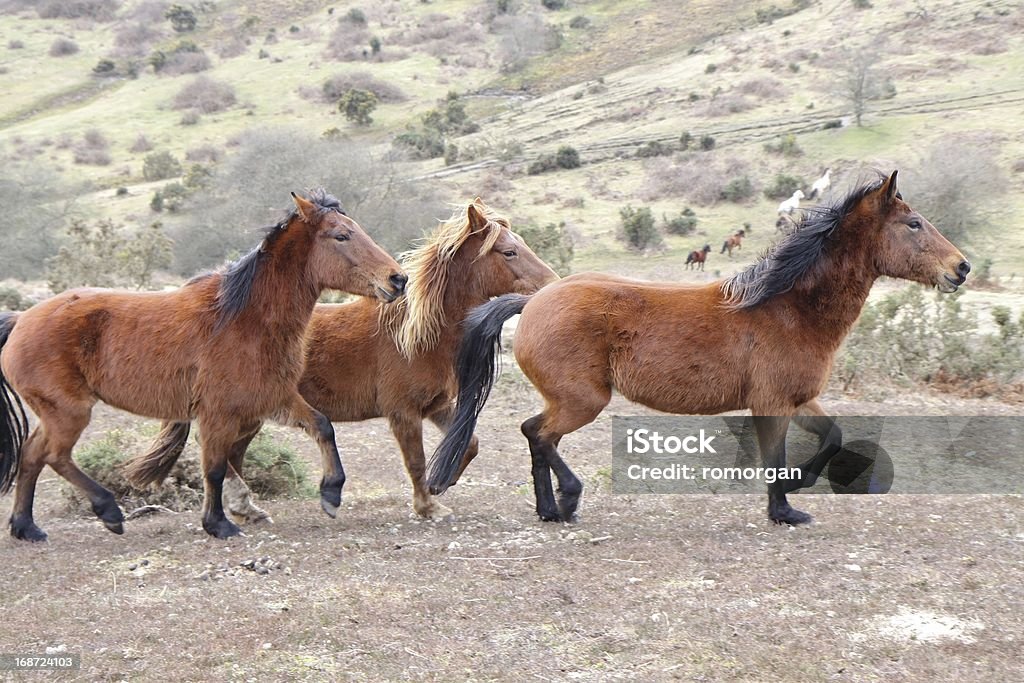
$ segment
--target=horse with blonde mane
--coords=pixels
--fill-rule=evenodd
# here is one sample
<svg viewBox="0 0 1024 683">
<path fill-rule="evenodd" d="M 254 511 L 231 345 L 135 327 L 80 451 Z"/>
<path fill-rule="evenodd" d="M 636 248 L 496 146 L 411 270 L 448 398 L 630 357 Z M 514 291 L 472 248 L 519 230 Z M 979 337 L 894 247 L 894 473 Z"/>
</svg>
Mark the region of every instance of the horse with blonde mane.
<svg viewBox="0 0 1024 683">
<path fill-rule="evenodd" d="M 470 309 L 500 295 L 511 293 L 531 294 L 559 278 L 510 227 L 509 221 L 477 199 L 445 221 L 423 245 L 401 257 L 410 278 L 405 298 L 386 308 L 367 297 L 339 305 L 316 305 L 307 333 L 306 367 L 298 388 L 304 399 L 334 422 L 352 422 L 385 416 L 400 447 L 413 488 L 413 507 L 418 516 L 440 518 L 452 512 L 432 498 L 426 487 L 422 424 L 426 418 L 446 432 L 452 415 L 455 390 L 454 358 L 462 333 L 461 322 Z M 188 435 L 188 423 L 165 423 L 160 441 L 150 453 L 131 459 L 125 472 L 137 487 L 163 481 L 180 454 Z M 233 446 L 224 498 L 225 507 L 238 518 L 252 522 L 268 518 L 267 513 L 254 505 L 248 488 L 240 477 L 246 447 L 258 430 L 258 424 L 246 438 Z M 477 442 L 474 436 L 464 448 L 464 466 L 477 454 Z"/>
<path fill-rule="evenodd" d="M 859 315 L 874 281 L 881 276 L 901 278 L 953 293 L 965 280 L 971 266 L 960 251 L 899 196 L 894 174 L 856 189 L 838 203 L 808 211 L 798 226 L 759 261 L 731 278 L 704 285 L 650 283 L 588 272 L 566 278 L 530 297 L 513 295 L 498 298 L 470 313 L 458 360 L 459 395 L 452 427 L 430 461 L 430 491 L 440 494 L 457 479 L 466 439 L 471 435 L 495 378 L 495 361 L 503 321 L 521 312 L 514 339 L 514 352 L 521 369 L 545 399 L 543 411 L 521 424 L 532 458 L 537 513 L 542 520 L 572 520 L 583 486 L 556 450 L 562 437 L 592 422 L 608 405 L 614 388 L 630 400 L 666 413 L 707 414 L 750 409 L 765 468 L 786 467 L 786 434 L 791 420 L 819 436 L 819 452 L 801 467 L 801 480 L 777 480 L 768 486 L 768 516 L 777 523 L 807 523 L 812 517 L 789 506 L 786 493 L 812 484 L 841 445 L 841 433 L 815 400 L 827 383 L 835 353 Z M 558 501 L 552 490 L 551 472 L 558 480 Z M 705 381 L 692 382 L 695 373 Z"/>
</svg>

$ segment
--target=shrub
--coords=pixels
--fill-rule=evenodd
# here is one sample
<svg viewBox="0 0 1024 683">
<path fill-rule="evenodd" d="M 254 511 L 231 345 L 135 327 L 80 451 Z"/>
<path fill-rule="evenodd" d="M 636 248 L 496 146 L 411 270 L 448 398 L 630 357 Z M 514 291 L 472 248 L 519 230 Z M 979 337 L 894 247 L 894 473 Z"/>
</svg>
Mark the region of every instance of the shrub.
<svg viewBox="0 0 1024 683">
<path fill-rule="evenodd" d="M 126 196 L 129 194 L 128 188 L 123 186 L 119 186 L 115 192 L 115 196 L 119 197 Z"/>
<path fill-rule="evenodd" d="M 376 78 L 367 71 L 357 71 L 336 74 L 327 79 L 321 87 L 320 94 L 325 102 L 336 103 L 348 90 L 357 89 L 368 91 L 374 94 L 380 102 L 390 103 L 404 101 L 408 98 L 398 87 Z"/>
<path fill-rule="evenodd" d="M 438 108 L 429 111 L 421 117 L 420 128 L 412 128 L 394 139 L 394 144 L 411 152 L 414 157 L 423 159 L 444 156 L 448 137 L 471 133 L 479 130 L 479 125 L 470 120 L 464 105 L 456 92 L 450 92 Z"/>
<path fill-rule="evenodd" d="M 73 146 L 74 162 L 79 164 L 105 166 L 110 164 L 112 160 L 109 151 L 109 143 L 104 135 L 98 129 L 90 129 L 84 133 L 82 141 Z"/>
<path fill-rule="evenodd" d="M 705 151 L 710 151 L 715 147 L 716 143 L 715 138 L 710 135 L 703 135 L 700 139 L 700 148 Z"/>
<path fill-rule="evenodd" d="M 227 109 L 236 103 L 236 97 L 234 89 L 230 84 L 203 76 L 198 76 L 190 83 L 182 88 L 174 98 L 172 105 L 174 109 L 192 109 L 205 114 L 218 112 Z"/>
<path fill-rule="evenodd" d="M 171 244 L 159 222 L 128 236 L 121 227 L 106 218 L 91 226 L 80 220 L 74 220 L 67 231 L 65 242 L 54 257 L 47 261 L 47 278 L 51 290 L 58 293 L 70 288 L 83 286 L 104 287 L 127 285 L 139 288 L 147 287 L 155 270 L 166 267 L 170 264 Z"/>
<path fill-rule="evenodd" d="M 554 11 L 560 10 L 564 8 L 566 4 L 566 0 L 541 0 L 541 3 L 546 9 Z"/>
<path fill-rule="evenodd" d="M 339 111 L 345 115 L 346 119 L 358 125 L 368 125 L 373 122 L 371 115 L 378 102 L 376 95 L 369 91 L 357 89 L 349 89 L 341 98 L 338 105 Z"/>
<path fill-rule="evenodd" d="M 164 16 L 171 24 L 174 31 L 180 33 L 192 32 L 195 29 L 198 22 L 194 12 L 190 9 L 176 3 L 167 9 Z"/>
<path fill-rule="evenodd" d="M 713 63 L 710 63 L 706 65 L 705 72 L 707 74 L 711 74 L 716 72 L 717 70 L 717 65 Z"/>
<path fill-rule="evenodd" d="M 842 119 L 833 119 L 825 122 L 822 126 L 822 130 L 837 129 L 842 127 Z"/>
<path fill-rule="evenodd" d="M 670 147 L 658 141 L 651 141 L 641 145 L 637 150 L 636 157 L 647 158 L 667 155 L 673 153 Z"/>
<path fill-rule="evenodd" d="M 7 45 L 8 49 L 13 50 L 19 49 L 23 49 L 24 45 L 23 41 L 14 39 L 16 40 L 10 40 Z"/>
<path fill-rule="evenodd" d="M 380 53 L 382 45 L 381 41 L 377 36 L 370 38 L 369 44 L 372 54 L 376 55 Z"/>
<path fill-rule="evenodd" d="M 689 235 L 695 231 L 698 221 L 695 213 L 690 207 L 685 207 L 678 216 L 671 218 L 663 215 L 663 219 L 664 231 L 669 234 L 681 236 Z"/>
<path fill-rule="evenodd" d="M 793 0 L 792 4 L 787 7 L 780 7 L 775 5 L 771 5 L 766 8 L 758 8 L 755 12 L 755 17 L 758 23 L 772 23 L 774 20 L 785 17 L 800 11 L 806 8 L 810 5 L 810 0 Z"/>
<path fill-rule="evenodd" d="M 200 114 L 194 110 L 190 110 L 185 112 L 184 112 L 179 122 L 180 125 L 185 126 L 189 126 L 196 125 L 200 122 L 201 118 Z"/>
<path fill-rule="evenodd" d="M 688 150 L 693 142 L 693 136 L 690 132 L 686 131 L 680 135 L 679 144 L 680 142 L 680 149 L 684 151 Z"/>
<path fill-rule="evenodd" d="M 121 0 L 44 0 L 39 2 L 36 10 L 39 17 L 46 19 L 91 19 L 103 22 L 112 20 L 121 4 Z"/>
<path fill-rule="evenodd" d="M 721 198 L 727 201 L 736 202 L 742 202 L 751 198 L 755 193 L 754 185 L 749 177 L 745 175 L 730 180 L 721 191 Z"/>
<path fill-rule="evenodd" d="M 5 286 L 0 286 L 0 310 L 19 311 L 24 310 L 28 307 L 25 300 L 16 288 Z"/>
<path fill-rule="evenodd" d="M 643 207 L 635 210 L 631 205 L 620 210 L 621 224 L 620 238 L 624 240 L 630 249 L 641 251 L 661 246 L 663 241 L 655 225 L 655 220 L 649 207 Z"/>
<path fill-rule="evenodd" d="M 579 30 L 588 28 L 592 22 L 586 16 L 578 15 L 572 18 L 569 23 L 570 28 Z"/>
<path fill-rule="evenodd" d="M 527 173 L 530 175 L 538 175 L 558 168 L 558 164 L 553 155 L 542 155 L 530 164 L 527 169 Z"/>
<path fill-rule="evenodd" d="M 779 200 L 789 198 L 799 189 L 804 185 L 799 178 L 779 172 L 774 178 L 771 184 L 764 189 L 764 194 L 766 198 Z"/>
<path fill-rule="evenodd" d="M 115 74 L 116 68 L 116 63 L 109 59 L 104 58 L 99 60 L 92 70 L 93 74 L 99 76 L 111 76 Z"/>
<path fill-rule="evenodd" d="M 186 160 L 191 161 L 205 161 L 213 163 L 220 161 L 223 157 L 223 150 L 215 145 L 209 144 L 204 144 L 193 148 L 186 151 Z"/>
<path fill-rule="evenodd" d="M 164 151 L 152 153 L 146 156 L 144 160 L 143 171 L 143 177 L 148 181 L 155 181 L 180 176 L 182 172 L 182 168 L 181 163 L 169 152 Z"/>
<path fill-rule="evenodd" d="M 558 224 L 548 223 L 542 227 L 532 221 L 524 226 L 520 226 L 515 229 L 523 239 L 537 255 L 555 270 L 560 276 L 565 276 L 571 273 L 571 263 L 574 257 L 574 248 L 573 241 L 564 222 Z"/>
<path fill-rule="evenodd" d="M 803 151 L 800 147 L 794 134 L 787 134 L 779 139 L 777 143 L 766 143 L 764 146 L 765 151 L 776 154 L 788 157 L 796 157 L 802 155 Z"/>
<path fill-rule="evenodd" d="M 59 57 L 71 55 L 77 53 L 79 50 L 79 46 L 72 40 L 64 38 L 57 38 L 51 45 L 49 49 L 49 55 L 53 57 Z"/>
<path fill-rule="evenodd" d="M 448 143 L 445 150 L 444 157 L 444 162 L 447 167 L 454 164 L 458 161 L 459 155 L 459 147 L 453 143 Z"/>
<path fill-rule="evenodd" d="M 363 26 L 367 24 L 367 19 L 364 12 L 358 8 L 351 8 L 343 18 L 343 20 L 353 24 Z"/>
<path fill-rule="evenodd" d="M 572 169 L 580 167 L 581 163 L 578 151 L 574 148 L 570 146 L 560 146 L 556 152 L 555 157 L 555 163 L 559 168 L 568 169 Z"/>
</svg>

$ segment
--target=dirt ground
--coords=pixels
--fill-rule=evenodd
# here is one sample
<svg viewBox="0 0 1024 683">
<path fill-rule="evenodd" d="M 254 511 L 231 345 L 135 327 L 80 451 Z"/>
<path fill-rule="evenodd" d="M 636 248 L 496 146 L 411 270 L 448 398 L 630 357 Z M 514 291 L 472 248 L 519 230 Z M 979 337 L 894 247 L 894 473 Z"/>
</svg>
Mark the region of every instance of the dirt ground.
<svg viewBox="0 0 1024 683">
<path fill-rule="evenodd" d="M 535 409 L 537 399 L 511 372 L 497 386 L 479 426 L 483 452 L 460 484 L 443 497 L 456 515 L 438 523 L 412 518 L 409 490 L 396 448 L 383 420 L 341 426 L 337 431 L 349 479 L 339 519 L 325 518 L 315 499 L 264 501 L 276 523 L 248 528 L 246 537 L 219 542 L 202 533 L 197 512 L 154 515 L 129 522 L 122 538 L 109 533 L 95 520 L 69 517 L 54 474 L 41 480 L 36 518 L 51 540 L 38 546 L 0 539 L 0 653 L 80 653 L 80 671 L 17 673 L 16 680 L 110 681 L 154 679 L 256 681 L 282 680 L 801 681 L 1008 681 L 1024 679 L 1024 514 L 1021 496 L 802 496 L 798 505 L 816 516 L 814 524 L 796 529 L 769 524 L 763 495 L 623 496 L 610 493 L 611 416 L 645 413 L 618 397 L 596 423 L 564 439 L 562 453 L 586 483 L 578 524 L 539 523 L 534 514 L 528 455 L 517 425 Z M 1018 406 L 909 392 L 903 399 L 870 404 L 825 396 L 838 414 L 1014 414 Z M 135 419 L 101 408 L 87 437 Z M 316 449 L 300 433 L 280 432 L 313 463 Z"/>
</svg>

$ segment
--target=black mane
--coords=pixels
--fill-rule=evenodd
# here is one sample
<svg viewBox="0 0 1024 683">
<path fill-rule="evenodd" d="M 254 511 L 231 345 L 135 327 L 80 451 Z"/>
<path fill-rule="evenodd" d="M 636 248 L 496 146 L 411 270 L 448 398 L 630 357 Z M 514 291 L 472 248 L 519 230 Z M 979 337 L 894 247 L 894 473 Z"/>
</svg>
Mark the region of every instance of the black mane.
<svg viewBox="0 0 1024 683">
<path fill-rule="evenodd" d="M 829 206 L 812 207 L 806 211 L 794 230 L 766 252 L 760 260 L 742 271 L 723 281 L 721 288 L 726 300 L 726 305 L 734 309 L 752 308 L 792 289 L 796 283 L 821 257 L 830 238 L 842 222 L 867 195 L 880 189 L 885 179 L 872 182 L 853 190 L 842 200 Z"/>
<path fill-rule="evenodd" d="M 275 225 L 267 228 L 264 238 L 258 246 L 235 262 L 228 264 L 222 272 L 222 278 L 215 305 L 217 316 L 215 329 L 219 330 L 240 314 L 248 303 L 253 285 L 262 264 L 268 256 L 268 251 L 297 215 L 297 210 L 293 209 L 284 218 Z M 333 211 L 346 215 L 339 200 L 319 187 L 308 192 L 309 199 L 319 211 L 312 220 L 315 224 L 327 213 Z M 194 281 L 207 277 L 205 274 L 193 279 Z"/>
</svg>

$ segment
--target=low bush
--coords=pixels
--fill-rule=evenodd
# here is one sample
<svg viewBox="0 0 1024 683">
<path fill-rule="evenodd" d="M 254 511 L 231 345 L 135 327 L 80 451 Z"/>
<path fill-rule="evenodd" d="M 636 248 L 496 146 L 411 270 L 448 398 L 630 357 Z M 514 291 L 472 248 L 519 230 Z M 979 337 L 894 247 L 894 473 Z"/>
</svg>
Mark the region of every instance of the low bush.
<svg viewBox="0 0 1024 683">
<path fill-rule="evenodd" d="M 753 197 L 755 193 L 754 185 L 749 176 L 744 175 L 730 180 L 721 191 L 721 199 L 728 201 L 737 203 L 746 201 Z"/>
<path fill-rule="evenodd" d="M 636 157 L 647 158 L 667 155 L 672 153 L 672 149 L 668 146 L 658 141 L 651 141 L 641 145 L 637 150 Z"/>
<path fill-rule="evenodd" d="M 684 236 L 693 233 L 696 229 L 698 222 L 695 212 L 689 207 L 685 207 L 678 216 L 669 218 L 663 214 L 663 228 L 666 233 L 679 236 Z"/>
<path fill-rule="evenodd" d="M 574 246 L 572 238 L 564 222 L 557 224 L 551 223 L 541 226 L 532 222 L 522 226 L 518 226 L 516 230 L 533 251 L 561 276 L 565 276 L 571 273 L 571 263 L 574 257 Z"/>
<path fill-rule="evenodd" d="M 775 175 L 771 183 L 763 191 L 766 198 L 780 200 L 789 198 L 799 189 L 803 188 L 803 183 L 799 178 L 782 173 Z"/>
<path fill-rule="evenodd" d="M 51 45 L 48 52 L 51 57 L 61 57 L 76 54 L 79 50 L 79 46 L 72 40 L 64 38 L 57 38 Z"/>
<path fill-rule="evenodd" d="M 174 109 L 191 109 L 204 114 L 214 113 L 228 109 L 236 103 L 236 96 L 234 88 L 230 84 L 204 76 L 198 76 L 193 81 L 182 88 L 175 96 L 172 105 Z"/>
<path fill-rule="evenodd" d="M 628 248 L 638 251 L 645 251 L 649 249 L 659 247 L 663 244 L 663 240 L 655 225 L 655 221 L 650 207 L 642 207 L 635 210 L 631 205 L 620 210 L 621 226 L 619 236 L 626 243 Z"/>
<path fill-rule="evenodd" d="M 164 151 L 152 153 L 146 156 L 144 160 L 143 171 L 143 177 L 148 181 L 155 181 L 180 176 L 182 172 L 182 167 L 180 161 L 169 152 Z"/>
</svg>

